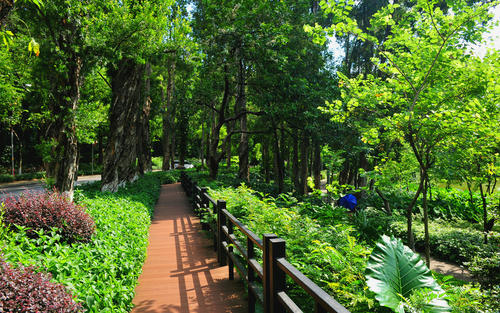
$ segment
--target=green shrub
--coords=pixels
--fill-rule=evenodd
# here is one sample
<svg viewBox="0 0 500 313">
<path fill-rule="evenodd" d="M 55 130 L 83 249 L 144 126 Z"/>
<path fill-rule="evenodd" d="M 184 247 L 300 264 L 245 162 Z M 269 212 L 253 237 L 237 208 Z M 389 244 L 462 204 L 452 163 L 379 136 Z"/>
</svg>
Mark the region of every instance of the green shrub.
<svg viewBox="0 0 500 313">
<path fill-rule="evenodd" d="M 163 171 L 153 172 L 148 175 L 150 175 L 159 179 L 161 185 L 162 184 L 171 184 L 176 182 L 179 181 L 180 177 L 180 171 L 178 170 L 172 170 L 168 171 Z"/>
<path fill-rule="evenodd" d="M 375 302 L 367 289 L 363 274 L 369 250 L 358 244 L 351 234 L 352 228 L 342 225 L 322 227 L 313 220 L 299 214 L 300 204 L 289 208 L 276 206 L 276 199 L 269 197 L 261 198 L 244 185 L 237 188 L 222 188 L 209 191 L 214 199 L 226 199 L 228 210 L 239 219 L 260 237 L 265 233 L 273 233 L 286 240 L 287 244 L 287 257 L 291 263 L 320 286 L 332 294 L 336 299 L 349 308 L 353 312 L 366 312 L 375 310 Z M 295 299 L 305 307 L 311 307 L 311 303 L 307 302 L 307 297 L 298 289 L 294 289 L 291 293 L 295 295 Z"/>
<path fill-rule="evenodd" d="M 31 173 L 25 173 L 17 175 L 16 174 L 15 180 L 21 181 L 22 180 L 27 180 L 40 179 L 44 177 L 45 176 L 45 172 L 35 172 Z"/>
<path fill-rule="evenodd" d="M 61 283 L 67 287 L 88 312 L 130 312 L 135 286 L 145 258 L 148 241 L 148 232 L 152 211 L 159 195 L 160 178 L 151 173 L 113 194 L 99 192 L 99 183 L 88 184 L 75 191 L 75 202 L 86 207 L 96 224 L 96 233 L 88 243 L 61 244 L 57 233 L 40 233 L 36 239 L 30 239 L 24 227 L 19 227 L 16 232 L 0 239 L 4 259 L 14 264 L 19 262 L 25 266 L 33 265 L 52 274 L 54 282 Z"/>
<path fill-rule="evenodd" d="M 14 176 L 13 176 L 9 174 L 0 174 L 0 183 L 13 182 L 14 180 Z"/>
<path fill-rule="evenodd" d="M 466 262 L 471 262 L 476 255 L 491 256 L 498 251 L 498 247 L 500 244 L 500 237 L 498 233 L 494 233 L 490 237 L 489 244 L 483 244 L 483 232 L 468 227 L 464 228 L 454 226 L 448 222 L 434 221 L 429 221 L 430 237 L 430 245 L 433 255 L 439 258 L 461 264 L 466 264 Z M 414 219 L 413 228 L 415 239 L 415 245 L 417 249 L 424 249 L 424 224 L 418 219 Z M 406 221 L 401 218 L 392 222 L 390 227 L 392 231 L 397 237 L 405 239 L 407 230 Z"/>
<path fill-rule="evenodd" d="M 78 168 L 78 175 L 96 175 L 102 173 L 103 166 L 100 164 L 96 164 L 95 162 L 92 169 L 92 163 L 79 163 Z"/>
<path fill-rule="evenodd" d="M 492 253 L 487 253 L 481 252 L 474 256 L 471 261 L 467 263 L 468 269 L 474 276 L 482 285 L 490 288 L 496 285 L 500 285 L 500 250 Z"/>
<path fill-rule="evenodd" d="M 481 221 L 482 213 L 481 200 L 479 194 L 473 192 L 473 205 L 470 204 L 470 196 L 468 191 L 462 191 L 454 189 L 438 188 L 434 188 L 432 198 L 428 200 L 429 214 L 430 218 L 439 218 L 448 220 L 461 219 L 471 222 L 476 222 Z M 394 189 L 389 191 L 385 191 L 384 195 L 390 203 L 392 210 L 401 212 L 403 213 L 411 201 L 414 195 L 414 191 L 409 191 L 402 189 Z M 369 191 L 360 202 L 360 207 L 364 208 L 368 207 L 383 208 L 383 203 L 381 199 L 374 191 Z M 420 206 L 414 206 L 414 213 L 420 213 Z"/>
</svg>

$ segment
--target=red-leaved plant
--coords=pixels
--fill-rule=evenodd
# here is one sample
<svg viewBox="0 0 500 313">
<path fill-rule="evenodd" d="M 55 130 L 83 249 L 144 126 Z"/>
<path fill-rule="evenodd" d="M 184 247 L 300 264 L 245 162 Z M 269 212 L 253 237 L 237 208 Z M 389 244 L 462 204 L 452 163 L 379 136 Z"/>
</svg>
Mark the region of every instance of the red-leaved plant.
<svg viewBox="0 0 500 313">
<path fill-rule="evenodd" d="M 84 211 L 83 207 L 77 205 L 62 195 L 56 192 L 32 192 L 21 195 L 19 198 L 13 197 L 9 197 L 4 200 L 5 209 L 3 218 L 4 222 L 7 226 L 16 225 L 28 227 L 28 234 L 31 236 L 36 236 L 35 231 L 41 230 L 48 231 L 55 227 L 58 228 L 58 232 L 63 240 L 67 242 L 82 241 L 89 241 L 95 230 L 95 224 L 91 217 Z"/>
<path fill-rule="evenodd" d="M 27 267 L 19 266 L 19 268 L 13 268 L 7 263 L 0 258 L 0 312 L 14 312 L 16 313 L 33 312 L 64 313 L 83 312 L 82 306 L 74 300 L 72 295 L 67 291 L 63 285 L 50 282 L 51 277 L 50 274 L 36 273 L 32 267 Z"/>
</svg>

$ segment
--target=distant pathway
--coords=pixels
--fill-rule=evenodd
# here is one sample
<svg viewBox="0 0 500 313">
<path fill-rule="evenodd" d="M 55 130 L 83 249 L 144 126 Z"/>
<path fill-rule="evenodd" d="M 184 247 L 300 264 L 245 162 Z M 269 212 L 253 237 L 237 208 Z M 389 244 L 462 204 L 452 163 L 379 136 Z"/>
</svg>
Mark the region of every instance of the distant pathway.
<svg viewBox="0 0 500 313">
<path fill-rule="evenodd" d="M 154 218 L 150 227 L 149 244 L 146 261 L 136 289 L 136 294 L 133 302 L 135 306 L 131 313 L 180 313 L 197 312 L 202 313 L 247 312 L 246 299 L 242 283 L 237 279 L 233 281 L 228 280 L 228 267 L 219 267 L 212 246 L 212 241 L 200 233 L 201 227 L 198 218 L 193 216 L 188 200 L 180 184 L 162 185 L 160 197 L 155 209 Z"/>
</svg>

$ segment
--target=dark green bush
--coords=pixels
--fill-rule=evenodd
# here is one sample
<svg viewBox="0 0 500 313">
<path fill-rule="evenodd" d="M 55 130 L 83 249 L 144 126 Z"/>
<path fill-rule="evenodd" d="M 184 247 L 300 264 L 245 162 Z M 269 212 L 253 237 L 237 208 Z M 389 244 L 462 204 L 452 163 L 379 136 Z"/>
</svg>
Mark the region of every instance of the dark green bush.
<svg viewBox="0 0 500 313">
<path fill-rule="evenodd" d="M 0 183 L 13 182 L 14 180 L 14 176 L 13 176 L 9 174 L 0 174 Z"/>
<path fill-rule="evenodd" d="M 471 205 L 469 191 L 461 191 L 454 189 L 438 188 L 434 188 L 432 196 L 429 200 L 428 204 L 429 210 L 429 216 L 432 218 L 439 218 L 449 220 L 460 219 L 472 222 L 477 222 L 481 220 L 482 214 L 481 200 L 479 194 L 473 192 L 473 205 Z M 403 213 L 411 201 L 414 195 L 414 191 L 409 191 L 401 189 L 394 189 L 389 191 L 385 191 L 384 195 L 390 203 L 392 210 Z M 364 208 L 368 207 L 383 208 L 383 203 L 381 199 L 375 191 L 368 191 L 360 202 L 360 207 Z M 414 206 L 414 213 L 422 213 L 419 206 Z"/>
<path fill-rule="evenodd" d="M 101 174 L 103 168 L 101 164 L 98 164 L 94 163 L 93 168 L 91 163 L 80 163 L 78 166 L 78 175 L 94 175 Z"/>
<path fill-rule="evenodd" d="M 500 250 L 492 253 L 487 253 L 481 252 L 474 256 L 471 261 L 467 263 L 468 269 L 481 284 L 489 288 L 500 285 Z"/>
</svg>

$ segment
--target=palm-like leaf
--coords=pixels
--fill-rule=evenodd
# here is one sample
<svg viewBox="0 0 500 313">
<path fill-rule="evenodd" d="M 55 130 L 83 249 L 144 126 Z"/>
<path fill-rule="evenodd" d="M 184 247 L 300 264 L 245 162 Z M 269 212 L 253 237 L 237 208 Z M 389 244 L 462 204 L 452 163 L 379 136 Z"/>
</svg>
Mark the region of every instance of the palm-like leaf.
<svg viewBox="0 0 500 313">
<path fill-rule="evenodd" d="M 387 306 L 397 312 L 404 313 L 404 305 L 414 291 L 421 288 L 427 288 L 440 295 L 444 294 L 443 290 L 433 278 L 429 270 L 418 254 L 415 253 L 407 247 L 398 239 L 390 238 L 384 235 L 377 244 L 370 257 L 366 270 L 367 284 L 371 291 L 376 294 L 376 298 L 382 306 Z M 446 300 L 441 297 L 437 297 L 428 304 L 426 312 L 450 312 L 451 310 Z"/>
</svg>

